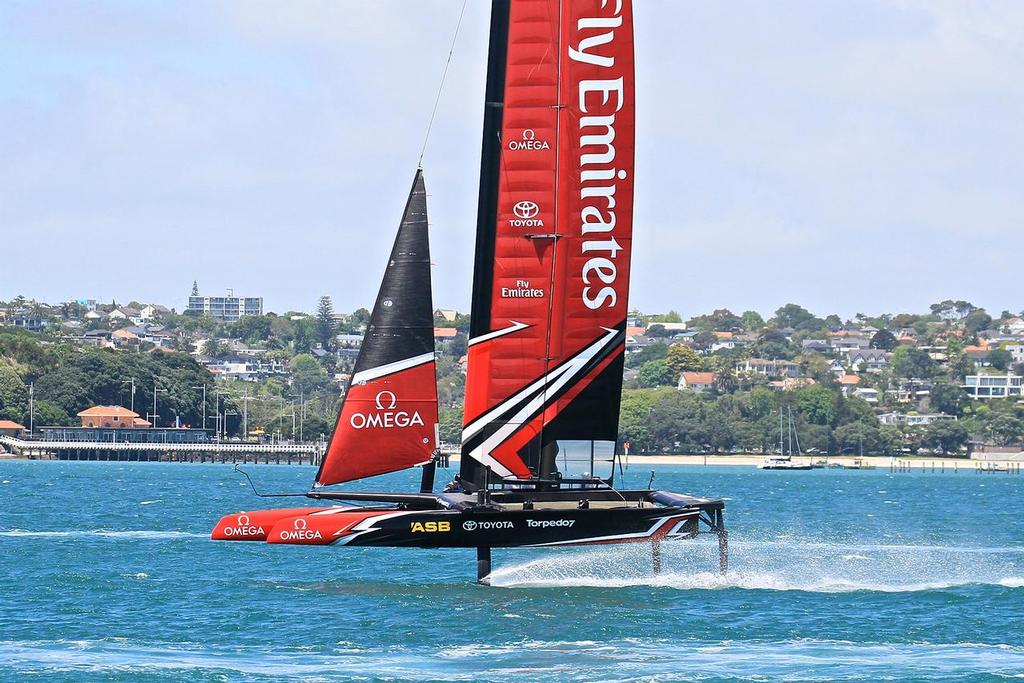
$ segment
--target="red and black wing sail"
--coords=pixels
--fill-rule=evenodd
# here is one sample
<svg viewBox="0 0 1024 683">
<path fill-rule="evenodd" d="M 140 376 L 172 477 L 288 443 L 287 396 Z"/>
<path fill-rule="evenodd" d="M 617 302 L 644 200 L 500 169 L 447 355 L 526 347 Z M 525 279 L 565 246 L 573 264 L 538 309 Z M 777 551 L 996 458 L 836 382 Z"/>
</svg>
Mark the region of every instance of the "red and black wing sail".
<svg viewBox="0 0 1024 683">
<path fill-rule="evenodd" d="M 494 0 L 492 12 L 477 232 L 477 246 L 461 466 L 464 480 L 479 483 L 482 465 L 506 479 L 577 475 L 593 476 L 593 460 L 611 459 L 617 435 L 632 229 L 634 133 L 634 85 L 632 13 L 630 0 Z"/>
<path fill-rule="evenodd" d="M 315 480 L 315 485 L 328 485 L 400 470 L 429 461 L 436 445 L 437 403 L 428 227 L 425 187 L 421 170 L 417 170 L 383 279 L 362 343 L 353 376 L 322 464 Z"/>
</svg>

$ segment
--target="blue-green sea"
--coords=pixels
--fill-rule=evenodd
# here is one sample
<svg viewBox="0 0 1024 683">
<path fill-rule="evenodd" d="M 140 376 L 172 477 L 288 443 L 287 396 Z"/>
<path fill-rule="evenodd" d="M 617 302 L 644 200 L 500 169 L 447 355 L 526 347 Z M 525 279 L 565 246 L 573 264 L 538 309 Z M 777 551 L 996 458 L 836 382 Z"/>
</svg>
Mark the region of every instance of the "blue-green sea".
<svg viewBox="0 0 1024 683">
<path fill-rule="evenodd" d="M 662 575 L 651 574 L 649 547 L 496 550 L 493 588 L 474 584 L 474 552 L 280 546 L 211 542 L 207 534 L 221 514 L 274 504 L 257 498 L 230 465 L 1 461 L 0 477 L 0 680 L 33 681 L 977 681 L 1024 679 L 1024 476 L 960 472 L 892 474 L 888 471 L 765 472 L 749 468 L 657 467 L 655 487 L 729 498 L 726 520 L 731 529 L 732 571 L 719 577 L 713 538 L 664 544 Z M 314 474 L 310 467 L 261 465 L 248 468 L 259 485 L 267 490 L 305 490 Z M 417 475 L 414 471 L 382 478 L 364 487 L 414 489 Z M 644 487 L 651 469 L 634 457 L 625 483 Z"/>
</svg>

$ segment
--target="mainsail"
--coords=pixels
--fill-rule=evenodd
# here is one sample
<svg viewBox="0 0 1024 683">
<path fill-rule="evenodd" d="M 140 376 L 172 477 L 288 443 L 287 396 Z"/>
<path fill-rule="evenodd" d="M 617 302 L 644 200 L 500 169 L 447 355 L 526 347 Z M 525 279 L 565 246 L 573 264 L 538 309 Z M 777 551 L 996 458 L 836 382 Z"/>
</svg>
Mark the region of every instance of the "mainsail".
<svg viewBox="0 0 1024 683">
<path fill-rule="evenodd" d="M 383 280 L 365 333 L 348 392 L 345 397 L 330 443 L 315 481 L 316 485 L 328 485 L 400 470 L 429 461 L 436 447 L 437 403 L 426 193 L 421 169 L 417 170 Z"/>
<path fill-rule="evenodd" d="M 600 460 L 609 468 L 617 437 L 632 230 L 634 131 L 634 92 L 632 14 L 630 0 L 493 0 L 477 230 L 477 242 L 461 465 L 462 479 L 471 485 L 482 482 L 481 465 L 504 478 L 594 477 Z"/>
</svg>

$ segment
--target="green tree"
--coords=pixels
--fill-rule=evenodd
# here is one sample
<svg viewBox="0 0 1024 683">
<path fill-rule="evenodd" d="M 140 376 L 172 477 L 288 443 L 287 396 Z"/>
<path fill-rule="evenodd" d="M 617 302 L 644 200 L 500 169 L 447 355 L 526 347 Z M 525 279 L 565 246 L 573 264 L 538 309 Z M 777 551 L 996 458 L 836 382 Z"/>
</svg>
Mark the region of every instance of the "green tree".
<svg viewBox="0 0 1024 683">
<path fill-rule="evenodd" d="M 12 366 L 0 364 L 0 418 L 21 422 L 27 413 L 29 391 L 18 371 Z"/>
<path fill-rule="evenodd" d="M 657 359 L 645 363 L 639 367 L 637 377 L 637 383 L 640 388 L 653 388 L 659 386 L 675 385 L 678 380 L 678 376 L 673 373 L 666 360 L 662 359 Z"/>
<path fill-rule="evenodd" d="M 322 296 L 319 300 L 316 316 L 316 324 L 315 331 L 316 339 L 325 350 L 333 350 L 336 331 L 336 325 L 332 301 L 329 296 Z"/>
<path fill-rule="evenodd" d="M 796 395 L 798 410 L 810 423 L 821 425 L 829 425 L 834 421 L 836 414 L 834 396 L 833 392 L 822 386 L 817 385 L 799 390 Z"/>
<path fill-rule="evenodd" d="M 991 316 L 986 313 L 983 309 L 977 309 L 968 314 L 963 320 L 965 333 L 969 336 L 976 336 L 978 332 L 989 329 L 993 321 Z"/>
<path fill-rule="evenodd" d="M 859 422 L 854 422 L 837 428 L 834 433 L 835 442 L 842 452 L 870 455 L 884 452 L 883 440 L 879 428 Z"/>
<path fill-rule="evenodd" d="M 806 309 L 799 305 L 790 303 L 783 306 L 776 310 L 774 319 L 776 327 L 781 328 L 792 328 L 796 330 L 815 330 L 824 327 L 824 321 L 816 317 Z"/>
<path fill-rule="evenodd" d="M 764 328 L 765 322 L 762 316 L 757 311 L 749 310 L 744 312 L 741 317 L 742 327 L 746 332 L 757 332 Z"/>
<path fill-rule="evenodd" d="M 989 362 L 993 368 L 1006 372 L 1013 362 L 1013 357 L 1011 353 L 1004 348 L 998 348 L 991 351 L 989 355 Z"/>
<path fill-rule="evenodd" d="M 668 349 L 668 345 L 660 342 L 650 344 L 638 351 L 627 354 L 625 360 L 625 366 L 628 368 L 635 368 L 650 360 L 663 359 L 667 356 Z"/>
<path fill-rule="evenodd" d="M 898 344 L 896 337 L 887 329 L 881 329 L 874 334 L 870 342 L 871 348 L 889 351 L 893 350 Z"/>
<path fill-rule="evenodd" d="M 924 443 L 929 447 L 940 450 L 943 454 L 958 453 L 962 447 L 966 445 L 969 439 L 968 431 L 958 422 L 950 420 L 940 420 L 927 425 L 924 432 Z"/>
<path fill-rule="evenodd" d="M 970 398 L 962 388 L 946 382 L 940 382 L 933 385 L 929 394 L 930 405 L 933 410 L 959 417 L 963 416 L 964 410 L 970 403 Z"/>
<path fill-rule="evenodd" d="M 892 367 L 897 376 L 908 378 L 931 378 L 938 372 L 938 366 L 925 351 L 907 346 L 899 346 L 893 353 L 891 360 Z"/>
<path fill-rule="evenodd" d="M 699 354 L 690 347 L 683 344 L 673 344 L 668 348 L 665 360 L 665 364 L 677 380 L 683 372 L 694 371 L 700 371 L 703 366 L 703 361 Z"/>
<path fill-rule="evenodd" d="M 294 391 L 308 396 L 325 389 L 330 384 L 330 380 L 323 368 L 314 357 L 308 354 L 298 354 L 291 360 L 290 367 Z"/>
</svg>

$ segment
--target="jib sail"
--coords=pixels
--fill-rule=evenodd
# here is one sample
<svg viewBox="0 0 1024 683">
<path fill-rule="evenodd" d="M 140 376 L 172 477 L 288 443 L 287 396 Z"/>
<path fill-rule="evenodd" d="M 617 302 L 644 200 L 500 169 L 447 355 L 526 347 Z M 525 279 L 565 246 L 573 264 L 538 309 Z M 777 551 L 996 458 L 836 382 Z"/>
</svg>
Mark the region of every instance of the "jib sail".
<svg viewBox="0 0 1024 683">
<path fill-rule="evenodd" d="M 504 478 L 594 477 L 601 462 L 608 477 L 616 440 L 621 387 L 632 228 L 634 133 L 634 98 L 632 15 L 630 0 L 494 0 L 492 12 L 477 232 L 477 243 L 461 466 L 464 481 L 480 484 L 482 464 Z"/>
<path fill-rule="evenodd" d="M 315 481 L 316 485 L 328 485 L 400 470 L 429 461 L 436 445 L 437 404 L 427 211 L 422 171 L 417 170 L 380 289 L 367 327 L 351 381 L 326 453 Z"/>
</svg>

